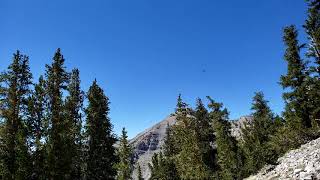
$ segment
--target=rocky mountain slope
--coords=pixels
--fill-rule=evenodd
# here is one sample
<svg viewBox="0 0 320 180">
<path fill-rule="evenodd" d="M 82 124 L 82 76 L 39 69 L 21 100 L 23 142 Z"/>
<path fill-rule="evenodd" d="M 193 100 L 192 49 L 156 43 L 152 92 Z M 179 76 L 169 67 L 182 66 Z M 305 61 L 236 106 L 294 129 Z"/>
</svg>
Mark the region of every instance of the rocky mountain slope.
<svg viewBox="0 0 320 180">
<path fill-rule="evenodd" d="M 320 138 L 312 141 L 308 143 L 303 145 L 298 149 L 290 151 L 282 157 L 277 160 L 279 164 L 275 166 L 269 165 L 264 167 L 257 175 L 247 178 L 247 180 L 273 180 L 277 179 L 286 180 L 320 180 Z"/>
<path fill-rule="evenodd" d="M 153 154 L 160 152 L 162 145 L 163 145 L 166 133 L 166 129 L 168 125 L 171 126 L 176 122 L 175 116 L 170 116 L 148 129 L 140 133 L 134 138 L 130 140 L 130 144 L 131 144 L 134 150 L 134 159 L 135 163 L 134 166 L 133 178 L 136 179 L 137 177 L 137 165 L 139 164 L 143 173 L 143 178 L 147 179 L 151 176 L 150 171 L 148 165 L 151 161 Z M 244 123 L 251 120 L 251 116 L 245 116 L 231 122 L 232 127 L 231 132 L 235 137 L 240 137 L 240 128 L 243 127 Z"/>
</svg>

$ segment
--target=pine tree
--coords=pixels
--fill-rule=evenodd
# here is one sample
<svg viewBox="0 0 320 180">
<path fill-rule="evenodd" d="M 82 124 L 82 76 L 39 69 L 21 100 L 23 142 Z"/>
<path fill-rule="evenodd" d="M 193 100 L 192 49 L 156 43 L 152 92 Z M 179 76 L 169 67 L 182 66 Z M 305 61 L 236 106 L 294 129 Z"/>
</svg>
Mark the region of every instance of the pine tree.
<svg viewBox="0 0 320 180">
<path fill-rule="evenodd" d="M 269 102 L 264 99 L 264 94 L 261 92 L 257 92 L 253 98 L 252 109 L 254 111 L 252 115 L 253 117 L 252 122 L 247 123 L 243 129 L 241 129 L 242 133 L 242 148 L 245 154 L 245 171 L 247 176 L 254 173 L 263 167 L 266 163 L 273 163 L 274 160 L 272 154 L 268 152 L 269 146 L 268 142 L 269 142 L 271 135 L 274 135 L 273 128 L 273 122 L 274 118 L 272 113 L 267 103 Z"/>
<path fill-rule="evenodd" d="M 87 96 L 89 103 L 85 110 L 86 114 L 86 132 L 88 140 L 88 147 L 87 170 L 87 178 L 92 180 L 113 179 L 117 173 L 113 167 L 116 161 L 115 149 L 113 145 L 115 144 L 116 140 L 115 136 L 112 131 L 112 125 L 108 116 L 110 110 L 109 107 L 109 97 L 105 96 L 104 91 L 100 88 L 95 80 L 88 90 Z"/>
<path fill-rule="evenodd" d="M 161 152 L 160 151 L 160 155 L 157 153 L 155 153 L 152 157 L 151 163 L 147 164 L 149 165 L 150 172 L 151 170 L 151 175 L 150 180 L 159 180 L 157 179 L 161 180 L 165 178 L 165 171 L 164 173 L 162 169 L 163 165 L 163 163 L 162 165 L 163 160 Z"/>
<path fill-rule="evenodd" d="M 29 58 L 21 54 L 18 50 L 14 55 L 13 60 L 7 71 L 0 75 L 0 107 L 1 117 L 4 121 L 2 132 L 4 135 L 1 139 L 2 142 L 0 143 L 3 147 L 1 149 L 1 160 L 3 168 L 3 178 L 11 180 L 30 178 L 30 157 L 28 153 L 27 138 L 26 120 L 27 98 L 30 92 L 30 88 L 32 76 L 29 66 Z"/>
<path fill-rule="evenodd" d="M 122 129 L 122 134 L 120 138 L 118 153 L 119 161 L 116 165 L 118 172 L 117 179 L 120 180 L 126 180 L 130 179 L 132 170 L 132 160 L 131 162 L 132 156 L 132 148 L 129 143 L 127 138 L 128 138 L 125 128 Z"/>
<path fill-rule="evenodd" d="M 34 90 L 28 100 L 28 125 L 30 144 L 32 151 L 32 179 L 45 179 L 46 175 L 45 172 L 46 166 L 45 162 L 46 154 L 46 148 L 44 140 L 46 139 L 47 131 L 47 122 L 45 110 L 46 98 L 45 86 L 45 82 L 42 75 L 40 76 L 38 84 L 34 84 Z"/>
<path fill-rule="evenodd" d="M 183 179 L 205 179 L 209 178 L 209 174 L 208 169 L 204 163 L 200 148 L 198 143 L 197 134 L 195 131 L 194 123 L 195 119 L 192 115 L 191 111 L 187 104 L 183 102 L 179 94 L 176 111 L 176 123 L 173 127 L 175 142 L 177 147 L 178 153 L 174 156 L 176 166 L 180 177 Z"/>
<path fill-rule="evenodd" d="M 206 166 L 209 167 L 212 172 L 214 171 L 215 158 L 215 154 L 214 150 L 211 145 L 212 144 L 214 139 L 214 135 L 212 125 L 211 125 L 208 111 L 200 98 L 197 99 L 196 108 L 194 113 L 195 121 L 195 125 L 194 125 L 198 143 L 202 156 L 202 158 Z"/>
<path fill-rule="evenodd" d="M 228 122 L 228 112 L 226 108 L 222 110 L 223 105 L 221 103 L 217 103 L 209 97 L 208 98 L 210 102 L 208 106 L 212 111 L 210 113 L 211 120 L 212 118 L 214 131 L 216 135 L 217 155 L 217 161 L 219 170 L 218 171 L 218 179 L 224 179 L 228 180 L 239 179 L 239 173 L 240 173 L 238 165 L 239 164 L 238 159 L 238 149 L 237 144 L 235 138 L 231 136 L 230 128 L 231 128 L 230 122 Z"/>
<path fill-rule="evenodd" d="M 310 67 L 310 73 L 313 74 L 309 79 L 308 87 L 309 89 L 308 93 L 309 99 L 309 106 L 312 112 L 312 116 L 313 120 L 317 120 L 319 124 L 317 125 L 320 125 L 320 106 L 319 108 L 320 100 L 320 91 L 319 93 L 320 85 L 320 1 L 318 0 L 309 0 L 308 3 L 309 8 L 308 9 L 308 17 L 305 23 L 304 28 L 306 32 L 309 42 L 309 49 L 308 47 L 307 57 L 311 58 L 313 61 L 315 66 Z"/>
<path fill-rule="evenodd" d="M 140 180 L 144 180 L 144 177 L 143 179 L 141 168 L 139 163 L 138 166 L 138 174 L 137 179 Z"/>
<path fill-rule="evenodd" d="M 308 17 L 305 23 L 304 27 L 306 31 L 309 42 L 309 50 L 307 54 L 310 57 L 314 58 L 315 62 L 317 65 L 316 69 L 315 69 L 319 76 L 320 74 L 320 1 L 318 0 L 307 0 L 309 8 L 308 9 Z"/>
<path fill-rule="evenodd" d="M 73 159 L 72 160 L 72 170 L 71 175 L 72 179 L 80 179 L 84 174 L 83 170 L 84 166 L 83 151 L 83 139 L 81 130 L 82 128 L 82 116 L 81 112 L 83 108 L 84 93 L 80 88 L 80 84 L 79 69 L 73 69 L 70 78 L 70 82 L 67 89 L 68 89 L 69 95 L 66 100 L 66 114 L 68 121 L 70 129 L 69 135 L 73 143 L 70 150 L 72 154 Z"/>
<path fill-rule="evenodd" d="M 170 124 L 167 124 L 166 132 L 166 136 L 165 137 L 163 146 L 164 156 L 172 158 L 170 157 L 173 157 L 175 155 L 177 150 L 176 150 L 173 134 L 172 129 L 173 128 L 168 125 Z"/>
<path fill-rule="evenodd" d="M 159 176 L 163 177 L 163 179 L 173 179 L 171 180 L 180 179 L 176 167 L 174 158 L 177 153 L 175 141 L 172 129 L 168 123 L 166 131 L 166 135 L 163 146 L 163 165 L 162 165 L 164 170 L 159 172 L 163 173 Z M 152 173 L 155 174 L 155 172 Z"/>
<path fill-rule="evenodd" d="M 65 109 L 62 96 L 63 90 L 66 90 L 69 78 L 69 76 L 64 66 L 65 59 L 58 48 L 54 55 L 52 65 L 46 65 L 46 88 L 48 99 L 48 105 L 49 103 L 48 111 L 50 123 L 49 136 L 49 150 L 48 161 L 49 175 L 48 175 L 50 179 L 69 179 L 71 173 L 72 155 L 71 151 L 72 143 L 69 135 L 70 129 L 71 131 L 67 118 L 66 120 Z"/>
<path fill-rule="evenodd" d="M 162 152 L 158 153 L 155 153 L 152 158 L 152 162 L 150 163 L 149 164 L 149 168 L 151 172 L 151 175 L 150 180 L 178 180 L 180 179 L 175 165 L 171 159 L 169 159 L 163 156 Z"/>
<path fill-rule="evenodd" d="M 281 84 L 283 88 L 287 88 L 291 90 L 284 93 L 283 97 L 286 103 L 286 109 L 284 114 L 287 120 L 290 120 L 292 125 L 293 124 L 300 126 L 300 124 L 296 124 L 296 122 L 301 123 L 302 126 L 307 128 L 311 127 L 311 120 L 310 116 L 311 112 L 308 106 L 308 97 L 306 92 L 308 92 L 308 88 L 306 85 L 306 80 L 308 76 L 306 72 L 306 66 L 305 62 L 301 59 L 300 55 L 300 51 L 303 46 L 299 45 L 297 38 L 298 34 L 296 28 L 293 26 L 289 26 L 284 29 L 284 35 L 283 39 L 286 46 L 285 56 L 284 57 L 288 64 L 288 70 L 286 75 L 281 76 L 281 80 L 280 84 Z"/>
</svg>

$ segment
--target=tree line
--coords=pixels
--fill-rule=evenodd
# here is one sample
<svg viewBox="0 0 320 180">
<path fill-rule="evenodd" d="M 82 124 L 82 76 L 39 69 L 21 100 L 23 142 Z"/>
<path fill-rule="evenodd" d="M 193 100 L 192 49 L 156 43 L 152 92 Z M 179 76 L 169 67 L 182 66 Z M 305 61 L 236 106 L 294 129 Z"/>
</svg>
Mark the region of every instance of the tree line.
<svg viewBox="0 0 320 180">
<path fill-rule="evenodd" d="M 320 136 L 320 12 L 320 0 L 309 0 L 308 5 L 308 15 L 303 27 L 307 36 L 308 43 L 299 43 L 297 28 L 293 25 L 285 27 L 283 31 L 283 40 L 285 47 L 284 59 L 287 63 L 287 73 L 280 77 L 280 85 L 284 88 L 283 98 L 285 102 L 285 108 L 282 116 L 274 114 L 268 105 L 268 101 L 265 98 L 263 92 L 256 92 L 252 100 L 252 120 L 245 123 L 241 130 L 241 136 L 237 138 L 231 135 L 231 124 L 228 117 L 229 111 L 220 103 L 215 101 L 211 97 L 207 97 L 208 104 L 204 105 L 201 99 L 197 99 L 196 107 L 192 108 L 184 102 L 179 95 L 174 115 L 177 123 L 168 128 L 165 142 L 162 152 L 154 155 L 150 164 L 151 174 L 151 179 L 173 179 L 224 179 L 229 180 L 242 179 L 255 173 L 267 164 L 276 164 L 279 157 L 289 150 L 297 148 L 301 145 Z"/>
<path fill-rule="evenodd" d="M 52 59 L 52 63 L 45 66 L 45 74 L 39 78 L 38 82 L 33 83 L 29 63 L 29 58 L 18 51 L 14 53 L 12 61 L 8 68 L 0 76 L 0 146 L 0 178 L 7 180 L 32 179 L 36 180 L 47 179 L 116 179 L 128 179 L 128 164 L 131 160 L 130 153 L 131 149 L 127 141 L 126 131 L 124 128 L 120 140 L 120 148 L 116 149 L 115 145 L 117 138 L 113 131 L 113 127 L 109 118 L 109 98 L 105 95 L 103 90 L 95 79 L 86 94 L 80 88 L 80 74 L 77 68 L 68 73 L 65 66 L 65 59 L 58 48 Z M 83 102 L 86 97 L 88 104 L 85 108 Z"/>
<path fill-rule="evenodd" d="M 127 133 L 124 128 L 120 137 L 115 136 L 109 116 L 111 102 L 95 79 L 87 92 L 81 90 L 80 72 L 77 68 L 68 73 L 65 64 L 65 60 L 59 48 L 52 57 L 52 63 L 45 66 L 45 73 L 34 83 L 29 64 L 29 58 L 18 51 L 13 54 L 12 62 L 6 70 L 0 74 L 0 178 L 5 180 L 80 179 L 113 179 L 126 180 L 131 178 L 133 166 L 132 157 L 132 149 L 128 141 Z M 177 123 L 167 129 L 165 142 L 160 153 L 154 155 L 149 166 L 151 173 L 151 179 L 242 179 L 256 172 L 267 164 L 275 164 L 277 159 L 286 152 L 320 136 L 319 124 L 320 116 L 320 0 L 309 0 L 308 5 L 308 15 L 303 27 L 307 36 L 307 43 L 299 43 L 297 28 L 292 25 L 284 28 L 283 37 L 285 48 L 284 59 L 287 63 L 287 73 L 280 77 L 280 85 L 284 88 L 283 98 L 285 102 L 285 110 L 281 116 L 273 114 L 262 92 L 255 93 L 252 102 L 252 120 L 247 122 L 241 130 L 241 136 L 237 138 L 232 136 L 228 110 L 220 103 L 208 96 L 206 105 L 201 99 L 197 99 L 195 108 L 190 107 L 179 94 L 174 115 Z M 140 166 L 138 166 L 138 180 L 143 178 Z M 85 107 L 84 101 L 88 102 Z"/>
</svg>

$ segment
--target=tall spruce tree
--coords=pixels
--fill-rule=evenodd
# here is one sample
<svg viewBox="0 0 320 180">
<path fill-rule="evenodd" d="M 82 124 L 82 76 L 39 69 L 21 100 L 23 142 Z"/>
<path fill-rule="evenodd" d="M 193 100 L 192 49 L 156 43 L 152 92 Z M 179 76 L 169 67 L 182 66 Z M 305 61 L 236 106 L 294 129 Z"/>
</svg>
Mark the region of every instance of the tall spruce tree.
<svg viewBox="0 0 320 180">
<path fill-rule="evenodd" d="M 148 164 L 151 172 L 151 175 L 150 180 L 179 180 L 180 178 L 176 168 L 174 164 L 168 158 L 163 156 L 162 152 L 158 153 L 155 153 L 152 158 L 152 162 Z"/>
<path fill-rule="evenodd" d="M 309 50 L 307 54 L 310 57 L 314 58 L 315 62 L 317 66 L 315 70 L 320 76 L 320 1 L 318 0 L 307 0 L 308 2 L 308 18 L 306 19 L 304 27 L 306 31 L 309 42 Z"/>
<path fill-rule="evenodd" d="M 48 150 L 49 152 L 48 157 L 49 179 L 71 179 L 71 173 L 72 155 L 71 151 L 72 143 L 69 133 L 72 130 L 66 117 L 64 102 L 62 94 L 63 94 L 63 90 L 66 90 L 69 78 L 69 74 L 67 73 L 64 64 L 65 60 L 61 52 L 58 48 L 54 55 L 52 65 L 46 65 L 46 88 L 48 99 L 48 114 L 50 123 L 49 136 L 49 145 Z"/>
<path fill-rule="evenodd" d="M 192 112 L 186 103 L 183 102 L 180 94 L 177 101 L 176 116 L 176 123 L 173 127 L 175 142 L 177 147 L 178 153 L 174 156 L 176 165 L 179 175 L 182 179 L 209 179 L 209 173 L 208 169 L 204 163 L 200 148 L 198 143 L 197 134 L 195 130 L 194 123 L 195 119 L 192 115 Z"/>
<path fill-rule="evenodd" d="M 47 122 L 45 108 L 46 101 L 45 82 L 41 75 L 38 83 L 34 85 L 34 89 L 31 95 L 28 100 L 28 122 L 29 138 L 32 155 L 32 175 L 31 179 L 46 179 L 46 165 L 45 161 L 46 155 L 46 144 L 47 126 Z"/>
<path fill-rule="evenodd" d="M 164 170 L 159 173 L 153 172 L 153 174 L 158 174 L 165 179 L 173 179 L 171 180 L 179 179 L 179 174 L 178 174 L 175 162 L 175 156 L 177 152 L 177 150 L 173 135 L 172 127 L 168 126 L 170 125 L 168 123 L 166 130 L 166 135 L 163 146 L 163 157 L 161 162 L 163 162 L 162 165 Z M 158 170 L 153 170 L 156 171 Z"/>
<path fill-rule="evenodd" d="M 202 158 L 206 166 L 210 168 L 211 172 L 215 171 L 214 170 L 215 158 L 215 151 L 211 145 L 212 144 L 214 140 L 214 136 L 213 129 L 211 124 L 209 115 L 208 111 L 200 98 L 198 98 L 196 102 L 196 108 L 194 114 L 195 119 L 194 124 L 195 122 L 194 126 L 197 138 L 198 143 L 202 156 Z"/>
<path fill-rule="evenodd" d="M 27 138 L 26 120 L 27 98 L 30 92 L 30 88 L 32 76 L 29 66 L 29 58 L 18 51 L 13 56 L 12 62 L 8 68 L 8 70 L 0 75 L 0 107 L 1 117 L 4 121 L 3 127 L 0 131 L 5 135 L 1 137 L 1 161 L 3 174 L 1 178 L 11 180 L 22 179 L 26 179 L 30 178 L 30 157 L 28 153 Z"/>
<path fill-rule="evenodd" d="M 115 144 L 116 140 L 115 136 L 112 130 L 113 127 L 108 116 L 110 110 L 109 105 L 110 104 L 109 99 L 104 93 L 104 91 L 98 85 L 96 79 L 88 90 L 87 96 L 89 103 L 85 110 L 86 114 L 86 132 L 88 140 L 88 144 L 89 148 L 88 150 L 87 165 L 87 178 L 95 180 L 110 179 L 114 179 L 116 172 L 113 167 L 116 161 L 115 149 L 113 145 Z"/>
<path fill-rule="evenodd" d="M 118 158 L 119 156 L 119 161 L 116 165 L 116 167 L 118 172 L 117 179 L 120 180 L 126 180 L 130 179 L 132 170 L 132 148 L 129 143 L 128 140 L 127 132 L 124 127 L 122 130 L 122 134 L 120 138 L 119 147 L 117 152 Z"/>
<path fill-rule="evenodd" d="M 241 146 L 245 154 L 245 170 L 246 177 L 254 173 L 263 167 L 266 163 L 273 163 L 274 160 L 272 154 L 268 152 L 269 147 L 268 143 L 272 134 L 274 134 L 273 130 L 273 122 L 274 118 L 272 113 L 267 103 L 269 102 L 264 99 L 264 94 L 261 92 L 257 92 L 253 98 L 252 108 L 253 112 L 252 116 L 253 116 L 252 122 L 247 123 L 243 129 L 241 129 L 242 133 L 242 139 Z"/>
<path fill-rule="evenodd" d="M 165 140 L 164 138 L 163 150 L 164 156 L 170 158 L 174 156 L 177 152 L 175 145 L 173 134 L 172 127 L 169 126 L 169 124 L 167 124 L 166 133 Z"/>
<path fill-rule="evenodd" d="M 310 115 L 311 114 L 310 109 L 308 105 L 308 98 L 307 93 L 309 89 L 307 85 L 306 80 L 308 76 L 306 69 L 306 63 L 301 59 L 300 55 L 300 51 L 303 46 L 299 44 L 297 39 L 298 35 L 296 28 L 292 25 L 285 28 L 284 33 L 283 39 L 286 46 L 285 56 L 284 57 L 288 64 L 288 69 L 286 75 L 281 76 L 281 80 L 280 83 L 283 88 L 288 88 L 289 90 L 282 95 L 286 103 L 286 108 L 284 114 L 287 120 L 291 121 L 291 124 L 295 124 L 295 121 L 299 123 L 304 127 L 308 128 L 312 126 Z"/>
<path fill-rule="evenodd" d="M 211 109 L 210 116 L 211 120 L 212 118 L 214 131 L 216 135 L 217 154 L 218 172 L 218 179 L 224 179 L 228 180 L 239 179 L 239 173 L 238 150 L 237 144 L 235 138 L 231 136 L 231 132 L 230 131 L 231 125 L 228 121 L 228 112 L 226 108 L 220 109 L 223 107 L 222 103 L 218 103 L 209 97 L 207 97 L 210 102 L 207 106 Z"/>
<path fill-rule="evenodd" d="M 314 66 L 311 67 L 309 72 L 313 74 L 309 80 L 308 89 L 309 87 L 308 97 L 309 95 L 309 105 L 312 112 L 312 116 L 313 120 L 317 120 L 319 126 L 320 122 L 320 106 L 319 108 L 320 100 L 320 91 L 319 93 L 320 85 L 320 1 L 318 0 L 309 0 L 308 3 L 308 17 L 306 21 L 304 26 L 309 42 L 308 44 L 309 46 L 307 54 L 307 57 L 311 58 L 313 62 Z"/>
<path fill-rule="evenodd" d="M 72 179 L 81 179 L 84 173 L 83 140 L 82 133 L 81 128 L 82 130 L 82 114 L 83 106 L 84 94 L 80 87 L 80 79 L 79 74 L 80 74 L 78 69 L 73 69 L 70 78 L 70 82 L 67 89 L 69 93 L 69 95 L 66 100 L 66 114 L 70 128 L 69 135 L 72 142 L 70 151 L 72 155 L 72 170 L 71 175 Z"/>
</svg>

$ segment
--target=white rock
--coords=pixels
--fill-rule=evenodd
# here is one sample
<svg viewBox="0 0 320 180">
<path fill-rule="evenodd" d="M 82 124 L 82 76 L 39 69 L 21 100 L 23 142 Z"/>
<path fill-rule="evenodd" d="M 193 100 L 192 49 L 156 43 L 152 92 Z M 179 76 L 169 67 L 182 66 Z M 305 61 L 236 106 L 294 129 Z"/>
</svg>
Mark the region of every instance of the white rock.
<svg viewBox="0 0 320 180">
<path fill-rule="evenodd" d="M 294 172 L 294 174 L 297 174 L 301 172 L 303 170 L 301 169 L 295 169 Z"/>
<path fill-rule="evenodd" d="M 290 179 L 313 180 L 320 180 L 320 138 L 312 141 L 302 146 L 298 149 L 290 151 L 282 157 L 278 159 L 278 164 L 273 170 L 269 172 L 264 174 L 261 172 L 254 176 L 251 176 L 250 179 L 264 180 L 277 179 Z"/>
</svg>

